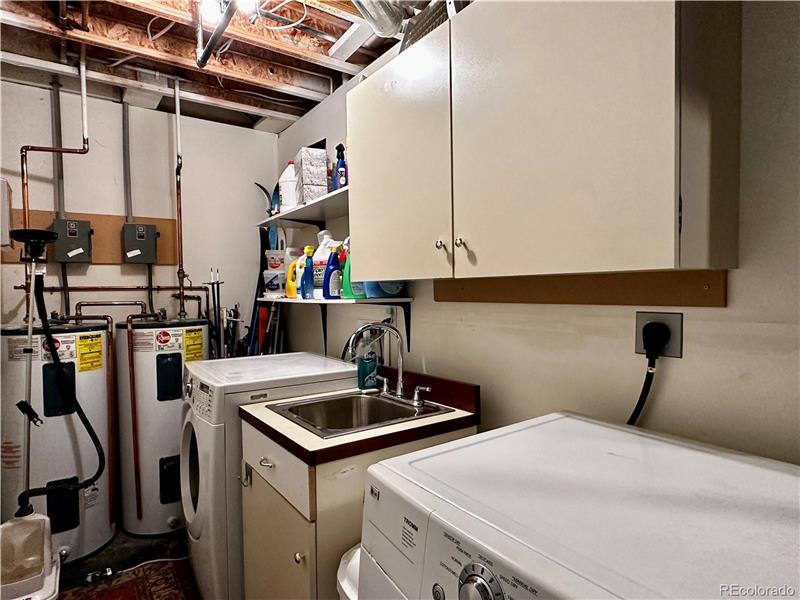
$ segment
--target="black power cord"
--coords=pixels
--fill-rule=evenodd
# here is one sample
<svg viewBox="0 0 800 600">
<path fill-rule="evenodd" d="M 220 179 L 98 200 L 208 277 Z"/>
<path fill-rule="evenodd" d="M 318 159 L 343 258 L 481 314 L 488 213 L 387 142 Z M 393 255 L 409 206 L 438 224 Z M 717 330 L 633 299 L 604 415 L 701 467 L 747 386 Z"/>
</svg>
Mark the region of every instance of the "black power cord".
<svg viewBox="0 0 800 600">
<path fill-rule="evenodd" d="M 648 363 L 647 364 L 647 370 L 639 398 L 630 416 L 627 421 L 627 425 L 635 425 L 646 403 L 653 381 L 656 369 L 656 361 L 661 356 L 671 336 L 669 327 L 664 322 L 649 322 L 644 325 L 642 332 L 643 345 Z"/>
<path fill-rule="evenodd" d="M 105 469 L 105 455 L 99 438 L 78 401 L 67 382 L 66 374 L 57 351 L 48 319 L 44 299 L 44 277 L 41 273 L 35 276 L 34 295 L 38 314 L 52 360 L 56 368 L 56 377 L 61 395 L 68 403 L 72 404 L 79 419 L 86 430 L 95 448 L 98 458 L 98 466 L 94 475 L 83 482 L 58 484 L 47 487 L 31 488 L 20 493 L 18 497 L 18 509 L 14 516 L 20 517 L 29 515 L 33 513 L 33 508 L 30 502 L 30 498 L 36 496 L 43 496 L 61 491 L 69 491 L 85 489 L 90 487 L 96 483 Z"/>
</svg>

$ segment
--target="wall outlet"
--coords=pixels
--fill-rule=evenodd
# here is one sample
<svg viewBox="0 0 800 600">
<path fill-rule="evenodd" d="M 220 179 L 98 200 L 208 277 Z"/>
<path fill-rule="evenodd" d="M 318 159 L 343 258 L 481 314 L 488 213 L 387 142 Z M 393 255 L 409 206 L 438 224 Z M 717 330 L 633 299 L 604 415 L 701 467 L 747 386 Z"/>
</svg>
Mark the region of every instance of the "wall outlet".
<svg viewBox="0 0 800 600">
<path fill-rule="evenodd" d="M 642 334 L 643 327 L 649 322 L 663 322 L 670 328 L 670 340 L 665 347 L 662 356 L 667 357 L 682 358 L 683 336 L 683 313 L 661 312 L 650 312 L 636 311 L 636 318 L 635 343 L 635 353 L 644 355 L 645 353 L 643 345 Z"/>
</svg>

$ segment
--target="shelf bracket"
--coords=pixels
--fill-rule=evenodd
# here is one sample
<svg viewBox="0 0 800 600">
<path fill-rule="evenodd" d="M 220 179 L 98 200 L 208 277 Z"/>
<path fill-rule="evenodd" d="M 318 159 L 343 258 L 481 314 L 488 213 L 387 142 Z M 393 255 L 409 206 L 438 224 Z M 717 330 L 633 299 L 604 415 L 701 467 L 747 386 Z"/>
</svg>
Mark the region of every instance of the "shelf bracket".
<svg viewBox="0 0 800 600">
<path fill-rule="evenodd" d="M 323 345 L 323 354 L 327 357 L 328 332 L 327 334 L 328 312 L 328 304 L 319 304 L 321 320 L 322 329 Z"/>
</svg>

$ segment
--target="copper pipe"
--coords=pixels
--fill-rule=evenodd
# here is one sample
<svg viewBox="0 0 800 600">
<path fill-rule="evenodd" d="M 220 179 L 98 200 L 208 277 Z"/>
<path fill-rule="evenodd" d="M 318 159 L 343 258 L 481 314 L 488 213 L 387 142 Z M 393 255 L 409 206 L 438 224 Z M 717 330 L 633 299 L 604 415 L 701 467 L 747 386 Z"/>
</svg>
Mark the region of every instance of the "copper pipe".
<svg viewBox="0 0 800 600">
<path fill-rule="evenodd" d="M 198 304 L 198 319 L 202 319 L 202 296 L 198 295 L 185 294 L 184 296 L 185 300 L 190 301 L 196 301 Z M 177 298 L 179 294 L 173 294 L 172 297 Z"/>
<path fill-rule="evenodd" d="M 147 292 L 148 287 L 139 285 L 123 286 L 92 286 L 70 285 L 70 290 L 80 292 L 133 292 L 138 291 Z M 205 296 L 207 314 L 210 314 L 210 292 L 208 287 L 204 286 L 184 286 L 184 290 L 203 292 Z M 179 286 L 154 286 L 152 291 L 159 292 L 175 291 L 179 290 Z M 59 293 L 63 291 L 63 286 L 47 286 L 43 288 L 45 293 Z M 14 285 L 12 289 L 28 292 L 29 288 L 27 283 Z"/>
<path fill-rule="evenodd" d="M 106 337 L 107 341 L 107 367 L 106 371 L 107 389 L 107 399 L 108 449 L 107 453 L 109 484 L 109 508 L 110 524 L 115 523 L 117 510 L 117 497 L 116 488 L 117 484 L 115 460 L 116 456 L 116 406 L 114 400 L 116 396 L 114 369 L 115 371 L 113 329 L 113 318 L 109 315 L 87 315 L 77 314 L 75 315 L 63 315 L 59 317 L 60 320 L 80 322 L 84 321 L 103 320 L 107 323 Z"/>
<path fill-rule="evenodd" d="M 129 381 L 130 399 L 131 427 L 133 451 L 133 460 L 136 507 L 137 519 L 142 520 L 142 505 L 140 464 L 138 434 L 138 424 L 136 394 L 135 367 L 135 363 L 133 339 L 133 320 L 155 319 L 160 316 L 156 313 L 144 313 L 142 314 L 132 314 L 127 316 L 127 344 Z"/>
<path fill-rule="evenodd" d="M 82 308 L 86 306 L 100 307 L 101 306 L 137 306 L 141 309 L 140 311 L 143 315 L 148 311 L 145 302 L 136 300 L 110 300 L 108 301 L 81 301 L 76 303 L 75 308 L 77 316 L 83 316 Z"/>
<path fill-rule="evenodd" d="M 178 78 L 174 82 L 175 119 L 176 118 L 175 134 L 176 142 L 176 164 L 175 175 L 176 197 L 176 235 L 177 257 L 178 267 L 177 272 L 179 291 L 179 305 L 178 318 L 185 318 L 186 314 L 185 305 L 185 280 L 187 276 L 184 269 L 183 242 L 182 213 L 182 197 L 181 182 L 182 160 L 181 135 L 180 90 L 180 84 Z"/>
<path fill-rule="evenodd" d="M 61 147 L 28 145 L 22 146 L 20 150 L 22 193 L 23 223 L 23 228 L 30 228 L 29 182 L 28 161 L 28 152 L 44 152 L 64 154 L 87 154 L 89 150 L 87 111 L 86 72 L 85 50 L 82 46 L 79 68 L 81 91 L 82 125 L 82 148 L 67 148 Z"/>
</svg>

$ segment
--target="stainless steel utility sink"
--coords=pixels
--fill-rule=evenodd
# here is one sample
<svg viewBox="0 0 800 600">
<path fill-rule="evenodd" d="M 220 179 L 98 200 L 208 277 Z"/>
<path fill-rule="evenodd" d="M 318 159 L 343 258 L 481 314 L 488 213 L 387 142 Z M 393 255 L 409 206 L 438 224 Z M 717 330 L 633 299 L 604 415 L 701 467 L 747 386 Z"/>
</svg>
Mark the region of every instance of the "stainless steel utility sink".
<svg viewBox="0 0 800 600">
<path fill-rule="evenodd" d="M 356 394 L 342 394 L 309 400 L 294 401 L 268 406 L 268 408 L 323 438 L 328 438 L 428 416 L 453 412 L 451 408 L 427 402 L 422 407 L 415 407 L 405 403 L 384 397 L 376 393 L 358 393 Z"/>
</svg>

